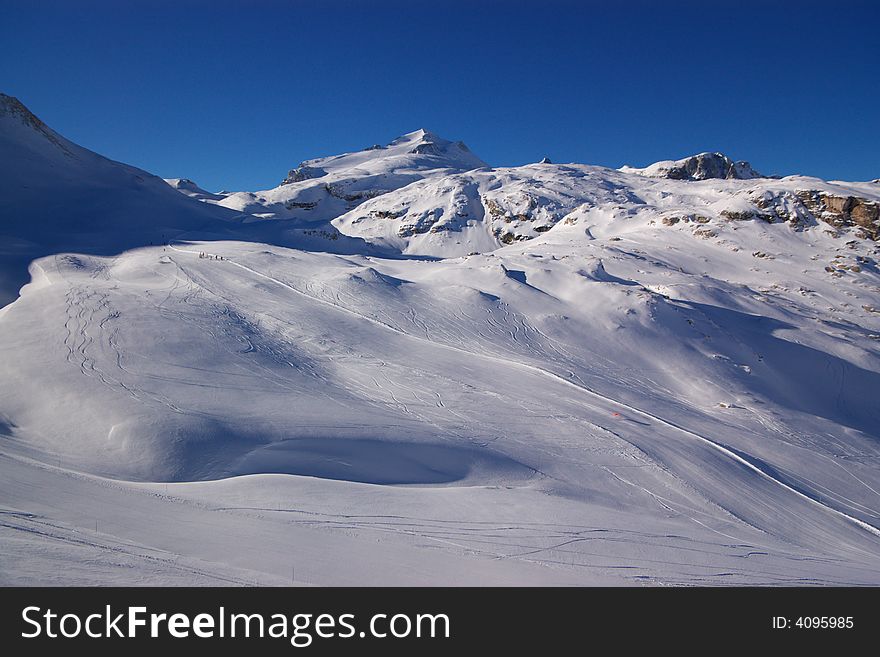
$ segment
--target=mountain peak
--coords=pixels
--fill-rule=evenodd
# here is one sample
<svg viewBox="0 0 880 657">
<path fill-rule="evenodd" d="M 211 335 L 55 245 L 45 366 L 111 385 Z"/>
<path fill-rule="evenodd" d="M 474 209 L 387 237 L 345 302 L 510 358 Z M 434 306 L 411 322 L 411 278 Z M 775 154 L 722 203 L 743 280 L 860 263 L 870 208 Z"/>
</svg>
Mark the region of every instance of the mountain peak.
<svg viewBox="0 0 880 657">
<path fill-rule="evenodd" d="M 33 144 L 41 143 L 40 138 L 44 139 L 68 155 L 73 155 L 72 145 L 57 134 L 15 97 L 0 93 L 0 126 L 7 135 L 16 134 L 16 139 L 23 139 Z"/>
<path fill-rule="evenodd" d="M 409 143 L 413 144 L 424 143 L 439 143 L 446 144 L 451 142 L 441 137 L 435 133 L 424 128 L 419 128 L 417 130 L 403 134 L 390 142 L 389 146 L 399 145 Z"/>
<path fill-rule="evenodd" d="M 18 120 L 22 123 L 38 131 L 45 132 L 47 126 L 22 103 L 15 97 L 0 93 L 0 117 L 10 117 Z"/>
<path fill-rule="evenodd" d="M 470 166 L 477 167 L 486 166 L 485 162 L 476 157 L 462 141 L 450 141 L 425 128 L 421 128 L 401 136 L 390 143 L 388 147 L 408 145 L 412 146 L 408 153 L 414 154 L 438 156 L 446 158 L 451 157 L 455 159 L 465 158 Z"/>
<path fill-rule="evenodd" d="M 489 166 L 472 152 L 463 142 L 447 140 L 424 127 L 397 137 L 385 146 L 375 145 L 356 152 L 307 160 L 290 170 L 280 185 L 284 185 L 333 176 L 343 175 L 350 177 L 355 171 L 357 176 L 385 174 L 401 170 L 455 169 L 464 171 Z"/>
<path fill-rule="evenodd" d="M 735 161 L 720 152 L 703 152 L 678 160 L 660 161 L 643 168 L 636 168 L 628 166 L 621 167 L 621 171 L 628 173 L 634 173 L 646 176 L 680 180 L 733 179 L 751 179 L 764 177 L 752 168 L 747 161 Z"/>
</svg>

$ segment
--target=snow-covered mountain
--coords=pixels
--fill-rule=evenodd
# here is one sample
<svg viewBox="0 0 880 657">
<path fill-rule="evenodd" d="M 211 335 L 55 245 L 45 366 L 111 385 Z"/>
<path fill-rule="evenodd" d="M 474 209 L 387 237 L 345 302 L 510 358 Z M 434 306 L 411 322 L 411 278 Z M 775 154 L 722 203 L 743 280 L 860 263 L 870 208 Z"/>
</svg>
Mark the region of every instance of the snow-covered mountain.
<svg viewBox="0 0 880 657">
<path fill-rule="evenodd" d="M 156 244 L 196 228 L 206 231 L 223 229 L 238 213 L 196 202 L 173 191 L 162 179 L 139 169 L 107 159 L 71 142 L 48 127 L 15 98 L 0 93 L 0 237 L 2 253 L 0 260 L 0 303 L 8 303 L 16 297 L 19 289 L 27 280 L 27 263 L 40 256 L 68 249 L 109 255 L 134 246 Z"/>
<path fill-rule="evenodd" d="M 327 584 L 880 584 L 880 280 L 878 240 L 880 185 L 800 177 L 758 178 L 703 164 L 671 177 L 576 164 L 490 168 L 459 145 L 419 130 L 380 148 L 304 162 L 275 190 L 247 195 L 210 194 L 187 181 L 166 182 L 78 148 L 15 107 L 0 120 L 2 231 L 28 244 L 30 283 L 0 313 L 0 448 L 0 577 L 4 583 L 290 583 Z M 26 271 L 4 250 L 0 259 L 7 271 Z M 32 157 L 19 172 L 6 155 Z M 149 245 L 155 226 L 172 240 Z"/>
<path fill-rule="evenodd" d="M 202 201 L 219 201 L 224 199 L 229 194 L 224 192 L 215 193 L 209 192 L 201 188 L 192 180 L 185 178 L 169 178 L 164 180 L 169 185 L 183 194 Z"/>
<path fill-rule="evenodd" d="M 341 232 L 409 254 L 449 257 L 487 251 L 574 225 L 589 238 L 615 231 L 635 233 L 655 225 L 684 228 L 696 227 L 695 236 L 713 240 L 719 232 L 729 232 L 728 224 L 749 221 L 783 224 L 789 231 L 814 230 L 875 240 L 880 236 L 878 228 L 879 189 L 875 184 L 828 183 L 819 179 L 794 176 L 781 179 L 710 179 L 698 181 L 644 177 L 640 174 L 584 165 L 535 164 L 523 167 L 479 170 L 427 178 L 358 205 L 332 222 Z"/>
<path fill-rule="evenodd" d="M 448 141 L 428 131 L 421 129 L 397 138 L 386 146 L 376 145 L 357 152 L 308 160 L 290 171 L 278 187 L 266 191 L 233 193 L 218 201 L 220 205 L 263 218 L 298 219 L 304 224 L 318 225 L 327 222 L 365 201 L 429 176 L 484 167 L 485 163 L 472 153 L 464 143 Z"/>
<path fill-rule="evenodd" d="M 172 179 L 167 182 L 189 196 L 235 209 L 253 216 L 246 221 L 281 219 L 293 226 L 333 241 L 342 235 L 358 238 L 386 253 L 451 257 L 492 250 L 544 234 L 558 225 L 585 224 L 590 231 L 603 231 L 610 215 L 625 217 L 628 230 L 659 223 L 666 226 L 700 224 L 698 235 L 709 238 L 715 224 L 748 220 L 785 223 L 792 229 L 820 226 L 877 240 L 879 187 L 874 183 L 833 183 L 802 176 L 764 178 L 745 161 L 736 162 L 720 153 L 703 153 L 679 160 L 658 162 L 641 169 L 624 166 L 618 170 L 579 164 L 553 164 L 548 161 L 519 167 L 491 168 L 459 142 L 450 142 L 422 129 L 399 138 L 385 147 L 375 146 L 360 152 L 309 160 L 292 170 L 278 188 L 261 192 L 209 194 L 188 180 Z"/>
</svg>

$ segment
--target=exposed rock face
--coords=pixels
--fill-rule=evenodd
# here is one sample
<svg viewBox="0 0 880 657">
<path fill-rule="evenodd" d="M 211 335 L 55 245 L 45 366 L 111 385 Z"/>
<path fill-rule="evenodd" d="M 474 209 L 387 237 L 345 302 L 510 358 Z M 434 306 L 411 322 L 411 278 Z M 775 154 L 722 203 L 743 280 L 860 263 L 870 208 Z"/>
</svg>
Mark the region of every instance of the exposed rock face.
<svg viewBox="0 0 880 657">
<path fill-rule="evenodd" d="M 880 204 L 861 198 L 853 196 L 836 196 L 822 192 L 808 191 L 797 192 L 797 196 L 803 204 L 816 218 L 837 228 L 857 227 L 862 236 L 877 241 L 880 237 Z"/>
<path fill-rule="evenodd" d="M 511 223 L 515 221 L 522 221 L 531 222 L 535 218 L 531 213 L 537 206 L 535 199 L 531 197 L 526 197 L 525 202 L 526 204 L 525 211 L 516 213 L 510 211 L 501 207 L 495 200 L 488 198 L 482 198 L 483 204 L 487 212 L 493 219 L 500 219 L 507 223 Z"/>
<path fill-rule="evenodd" d="M 719 215 L 725 219 L 731 221 L 747 221 L 757 219 L 771 223 L 773 223 L 773 216 L 769 214 L 758 212 L 751 210 L 735 211 L 737 210 L 722 210 Z"/>
<path fill-rule="evenodd" d="M 689 223 L 693 222 L 699 224 L 705 224 L 710 222 L 710 218 L 702 215 L 691 213 L 687 213 L 681 215 L 677 214 L 662 216 L 661 223 L 666 226 L 672 226 L 677 224 L 680 222 Z"/>
<path fill-rule="evenodd" d="M 764 177 L 754 170 L 747 161 L 734 161 L 721 153 L 715 152 L 705 152 L 680 160 L 658 162 L 642 169 L 626 166 L 621 168 L 621 171 L 653 177 L 681 180 L 734 179 L 751 179 Z"/>
<path fill-rule="evenodd" d="M 405 215 L 406 223 L 401 225 L 397 232 L 398 236 L 403 237 L 410 237 L 417 234 L 423 234 L 429 232 L 438 232 L 436 225 L 443 215 L 443 210 L 438 208 L 432 211 L 415 214 L 409 214 Z"/>
<path fill-rule="evenodd" d="M 425 141 L 414 146 L 410 152 L 413 154 L 436 155 L 441 156 L 442 152 L 439 146 L 435 143 L 431 141 Z"/>
<path fill-rule="evenodd" d="M 677 162 L 673 166 L 666 169 L 664 177 L 676 180 L 736 179 L 748 179 L 762 177 L 752 169 L 748 162 L 742 161 L 735 162 L 721 153 L 702 153 Z"/>
<path fill-rule="evenodd" d="M 318 205 L 318 201 L 310 202 L 305 202 L 289 201 L 284 204 L 287 209 L 297 209 L 312 210 Z"/>
<path fill-rule="evenodd" d="M 783 222 L 799 229 L 822 222 L 838 229 L 855 228 L 858 237 L 877 241 L 880 237 L 880 203 L 855 196 L 843 196 L 817 190 L 798 190 L 800 191 L 765 192 L 751 195 L 749 199 L 754 205 L 754 209 L 726 209 L 720 211 L 719 216 L 727 221 L 739 221 L 760 220 L 769 223 Z M 677 217 L 663 217 L 663 225 L 675 225 Z"/>
<path fill-rule="evenodd" d="M 430 133 L 426 133 L 424 140 L 413 147 L 410 153 L 415 154 L 442 156 L 447 155 L 449 146 L 443 142 L 446 141 L 435 137 Z M 461 152 L 470 153 L 469 149 L 462 141 L 452 143 L 451 147 L 456 148 Z"/>
<path fill-rule="evenodd" d="M 346 201 L 350 203 L 357 203 L 380 195 L 387 192 L 387 190 L 379 189 L 374 189 L 351 192 L 346 192 L 343 184 L 328 184 L 323 185 L 325 190 L 329 195 Z"/>
<path fill-rule="evenodd" d="M 309 166 L 302 164 L 300 166 L 289 171 L 287 177 L 280 184 L 284 185 L 325 176 L 327 172 L 321 168 Z"/>
<path fill-rule="evenodd" d="M 401 213 L 392 211 L 379 210 L 375 211 L 371 211 L 370 215 L 381 219 L 395 219 L 401 216 Z"/>
</svg>

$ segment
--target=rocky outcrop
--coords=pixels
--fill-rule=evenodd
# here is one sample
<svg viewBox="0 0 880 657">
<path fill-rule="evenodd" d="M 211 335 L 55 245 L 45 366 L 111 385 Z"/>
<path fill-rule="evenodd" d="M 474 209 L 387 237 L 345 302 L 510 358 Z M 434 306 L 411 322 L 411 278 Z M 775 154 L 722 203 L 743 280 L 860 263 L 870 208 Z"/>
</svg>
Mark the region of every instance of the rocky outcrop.
<svg viewBox="0 0 880 657">
<path fill-rule="evenodd" d="M 450 148 L 457 148 L 460 152 L 470 153 L 469 148 L 461 141 L 455 142 L 451 144 L 444 143 L 445 140 L 438 140 L 428 133 L 427 137 L 410 150 L 410 153 L 416 154 L 440 156 L 444 156 L 448 154 Z"/>
<path fill-rule="evenodd" d="M 318 205 L 318 201 L 310 202 L 305 202 L 289 201 L 284 204 L 285 208 L 289 210 L 298 209 L 308 210 L 312 210 Z"/>
<path fill-rule="evenodd" d="M 736 179 L 749 179 L 761 177 L 747 162 L 743 161 L 736 162 L 724 155 L 717 153 L 702 153 L 682 160 L 666 170 L 664 177 L 676 180 Z"/>
<path fill-rule="evenodd" d="M 324 188 L 327 193 L 332 196 L 346 201 L 350 203 L 358 203 L 381 195 L 389 191 L 384 189 L 371 189 L 347 192 L 343 183 L 337 184 L 325 184 Z"/>
<path fill-rule="evenodd" d="M 437 233 L 439 230 L 432 230 L 443 215 L 443 209 L 437 208 L 428 212 L 424 212 L 416 214 L 408 214 L 403 217 L 407 221 L 399 227 L 397 233 L 399 237 L 410 237 L 414 235 L 426 233 L 430 231 Z"/>
<path fill-rule="evenodd" d="M 773 215 L 753 210 L 723 210 L 719 213 L 721 217 L 729 221 L 751 221 L 749 220 L 759 219 L 768 223 L 773 223 Z"/>
<path fill-rule="evenodd" d="M 876 241 L 880 238 L 880 206 L 877 202 L 854 196 L 839 196 L 820 191 L 806 190 L 797 192 L 796 196 L 815 218 L 839 229 L 844 228 L 855 228 L 858 232 L 859 236 Z"/>
<path fill-rule="evenodd" d="M 688 180 L 695 181 L 711 179 L 751 179 L 763 177 L 745 161 L 734 161 L 721 153 L 715 152 L 705 152 L 680 160 L 658 162 L 644 168 L 621 167 L 621 171 L 643 175 L 650 177 L 665 178 L 675 180 Z"/>
<path fill-rule="evenodd" d="M 808 225 L 814 219 L 810 211 L 805 207 L 796 194 L 787 191 L 776 193 L 765 192 L 754 196 L 751 199 L 760 211 L 760 218 L 769 223 L 787 223 L 794 227 L 802 228 Z"/>
<path fill-rule="evenodd" d="M 525 205 L 521 212 L 516 212 L 503 208 L 496 200 L 486 197 L 482 197 L 482 202 L 489 216 L 494 220 L 501 220 L 506 223 L 527 222 L 532 222 L 536 220 L 535 212 L 538 208 L 539 204 L 533 196 L 525 195 L 524 198 L 515 199 L 520 202 L 520 206 Z"/>
<path fill-rule="evenodd" d="M 418 144 L 411 149 L 410 153 L 414 154 L 431 155 L 439 156 L 443 154 L 442 148 L 435 143 L 430 141 L 425 141 Z"/>
<path fill-rule="evenodd" d="M 402 214 L 402 212 L 398 212 L 387 210 L 376 210 L 369 212 L 370 216 L 376 217 L 380 219 L 391 219 L 391 220 L 399 218 Z"/>
<path fill-rule="evenodd" d="M 854 229 L 858 237 L 874 240 L 880 239 L 880 203 L 855 196 L 844 196 L 818 190 L 800 190 L 798 191 L 763 192 L 750 195 L 749 200 L 754 204 L 755 208 L 725 209 L 719 213 L 721 218 L 730 221 L 743 221 L 758 220 L 770 223 L 787 223 L 793 227 L 802 228 L 822 222 L 835 228 L 834 234 L 838 234 L 841 229 Z M 676 217 L 664 217 L 663 221 L 664 225 L 674 225 Z"/>
<path fill-rule="evenodd" d="M 280 184 L 284 185 L 322 177 L 328 174 L 323 168 L 313 167 L 302 164 L 300 166 L 289 171 L 287 177 Z"/>
<path fill-rule="evenodd" d="M 699 224 L 704 224 L 710 221 L 708 217 L 701 215 L 690 213 L 685 214 L 677 214 L 662 216 L 661 223 L 666 226 L 672 226 L 677 224 L 680 222 L 689 223 L 693 222 Z"/>
<path fill-rule="evenodd" d="M 530 237 L 524 235 L 516 234 L 508 232 L 502 232 L 496 231 L 495 233 L 498 238 L 500 242 L 506 245 L 511 244 L 517 241 L 521 241 L 530 239 Z"/>
</svg>

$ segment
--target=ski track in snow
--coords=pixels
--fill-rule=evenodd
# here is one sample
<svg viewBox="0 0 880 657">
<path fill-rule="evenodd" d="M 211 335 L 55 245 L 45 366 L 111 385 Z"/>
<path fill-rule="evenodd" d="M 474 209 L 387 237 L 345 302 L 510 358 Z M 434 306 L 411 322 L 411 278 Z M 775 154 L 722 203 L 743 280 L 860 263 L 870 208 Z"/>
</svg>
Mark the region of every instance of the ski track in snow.
<svg viewBox="0 0 880 657">
<path fill-rule="evenodd" d="M 607 402 L 636 415 L 662 424 L 701 442 L 783 489 L 831 513 L 836 514 L 871 534 L 880 537 L 880 529 L 821 502 L 774 477 L 752 461 L 748 455 L 740 455 L 721 444 L 658 416 L 601 394 L 595 391 L 567 380 L 553 373 L 533 365 L 485 354 L 476 354 L 465 349 L 437 342 L 401 331 L 395 327 L 359 313 L 351 309 L 308 294 L 285 282 L 256 270 L 246 265 L 227 258 L 221 261 L 232 265 L 310 299 L 319 302 L 400 335 L 420 340 L 427 340 L 434 346 L 455 351 L 476 358 L 485 359 L 511 366 L 530 370 L 603 401 Z M 198 256 L 199 252 L 181 249 L 169 244 L 169 248 L 179 252 Z"/>
<path fill-rule="evenodd" d="M 880 413 L 880 251 L 871 219 L 880 201 L 877 183 L 824 181 L 800 176 L 771 179 L 715 153 L 621 171 L 573 163 L 492 168 L 462 145 L 420 129 L 380 147 L 302 162 L 273 190 L 211 194 L 187 179 L 164 180 L 83 149 L 44 126 L 14 99 L 0 94 L 0 182 L 4 204 L 0 293 L 0 584 L 398 584 L 531 585 L 880 584 Z"/>
</svg>

